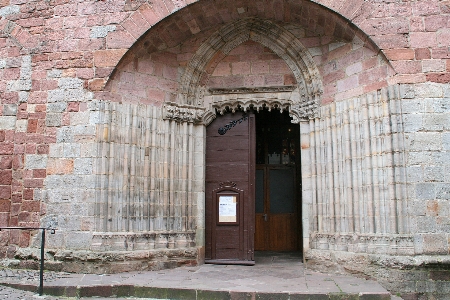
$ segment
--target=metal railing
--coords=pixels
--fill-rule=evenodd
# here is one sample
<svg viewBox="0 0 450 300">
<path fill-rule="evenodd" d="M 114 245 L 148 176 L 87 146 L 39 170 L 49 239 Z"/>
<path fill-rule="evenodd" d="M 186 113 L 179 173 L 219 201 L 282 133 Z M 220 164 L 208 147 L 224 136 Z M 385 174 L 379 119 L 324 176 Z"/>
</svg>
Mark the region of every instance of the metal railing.
<svg viewBox="0 0 450 300">
<path fill-rule="evenodd" d="M 17 230 L 15 229 L 22 230 L 42 230 L 41 235 L 40 259 L 40 266 L 39 281 L 39 285 L 38 292 L 41 297 L 43 293 L 43 274 L 44 268 L 45 240 L 45 234 L 46 230 L 50 230 L 50 234 L 55 234 L 56 229 L 52 228 L 36 227 L 0 227 L 0 231 L 3 230 Z"/>
</svg>

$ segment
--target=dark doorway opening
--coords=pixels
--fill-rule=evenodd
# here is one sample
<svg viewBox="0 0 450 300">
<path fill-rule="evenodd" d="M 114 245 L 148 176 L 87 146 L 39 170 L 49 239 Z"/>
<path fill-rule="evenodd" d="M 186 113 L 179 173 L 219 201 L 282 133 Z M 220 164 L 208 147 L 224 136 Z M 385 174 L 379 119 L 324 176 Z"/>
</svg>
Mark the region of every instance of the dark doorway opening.
<svg viewBox="0 0 450 300">
<path fill-rule="evenodd" d="M 255 197 L 255 251 L 297 251 L 301 250 L 301 188 L 300 133 L 298 124 L 292 124 L 288 112 L 262 110 L 255 114 L 256 132 L 256 150 Z"/>
</svg>

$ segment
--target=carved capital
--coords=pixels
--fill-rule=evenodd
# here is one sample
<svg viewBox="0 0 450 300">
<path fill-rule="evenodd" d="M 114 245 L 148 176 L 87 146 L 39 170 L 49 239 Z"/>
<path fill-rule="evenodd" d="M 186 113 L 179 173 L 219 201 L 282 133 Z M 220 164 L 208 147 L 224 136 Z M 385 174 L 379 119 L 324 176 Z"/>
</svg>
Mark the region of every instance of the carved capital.
<svg viewBox="0 0 450 300">
<path fill-rule="evenodd" d="M 205 112 L 204 108 L 188 105 L 177 104 L 168 102 L 164 104 L 163 109 L 163 118 L 168 120 L 172 120 L 178 122 L 185 122 L 197 124 L 202 124 L 203 116 Z"/>
</svg>

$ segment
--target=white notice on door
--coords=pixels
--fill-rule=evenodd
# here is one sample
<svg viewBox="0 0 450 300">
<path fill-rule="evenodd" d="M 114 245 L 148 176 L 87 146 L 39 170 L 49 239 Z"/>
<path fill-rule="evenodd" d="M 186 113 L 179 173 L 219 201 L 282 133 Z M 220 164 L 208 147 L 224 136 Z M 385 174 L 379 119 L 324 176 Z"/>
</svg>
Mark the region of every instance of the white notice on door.
<svg viewBox="0 0 450 300">
<path fill-rule="evenodd" d="M 236 222 L 237 220 L 236 200 L 236 196 L 219 196 L 219 222 Z"/>
</svg>

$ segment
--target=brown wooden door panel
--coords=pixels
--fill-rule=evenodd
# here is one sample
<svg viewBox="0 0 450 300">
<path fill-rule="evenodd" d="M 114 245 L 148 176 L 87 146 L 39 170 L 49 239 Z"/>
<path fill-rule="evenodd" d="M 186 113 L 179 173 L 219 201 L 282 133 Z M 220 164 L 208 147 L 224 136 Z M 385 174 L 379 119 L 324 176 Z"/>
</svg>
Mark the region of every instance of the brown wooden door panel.
<svg viewBox="0 0 450 300">
<path fill-rule="evenodd" d="M 206 129 L 206 167 L 205 202 L 206 242 L 205 257 L 207 262 L 217 260 L 253 261 L 254 210 L 254 144 L 254 114 L 249 114 L 247 119 L 233 127 L 222 135 L 218 134 L 218 129 L 242 117 L 242 114 L 227 114 L 222 116 L 218 116 Z M 239 199 L 237 203 L 237 224 L 220 223 L 218 212 L 218 198 L 220 193 L 233 192 L 239 193 Z M 234 183 L 229 187 L 223 187 L 223 184 L 229 182 Z"/>
<path fill-rule="evenodd" d="M 255 216 L 255 251 L 262 251 L 266 250 L 265 247 L 265 228 L 264 230 L 265 223 L 264 218 L 264 214 L 260 213 L 256 213 Z"/>
<path fill-rule="evenodd" d="M 224 162 L 231 163 L 235 163 L 240 162 L 242 161 L 242 157 L 244 157 L 247 155 L 248 149 L 234 149 L 234 155 L 227 155 L 222 151 L 211 151 L 207 161 L 205 163 L 210 165 L 213 164 L 217 161 L 221 161 L 223 164 Z"/>
<path fill-rule="evenodd" d="M 218 151 L 222 152 L 224 151 L 245 150 L 249 150 L 248 140 L 249 136 L 217 136 L 219 137 L 214 137 L 210 138 L 209 149 L 207 150 L 212 151 Z M 228 132 L 225 134 L 229 134 Z"/>
<path fill-rule="evenodd" d="M 268 225 L 270 229 L 269 238 L 269 251 L 292 251 L 297 250 L 297 227 L 296 225 L 297 219 L 295 214 L 271 214 L 268 221 Z"/>
</svg>

